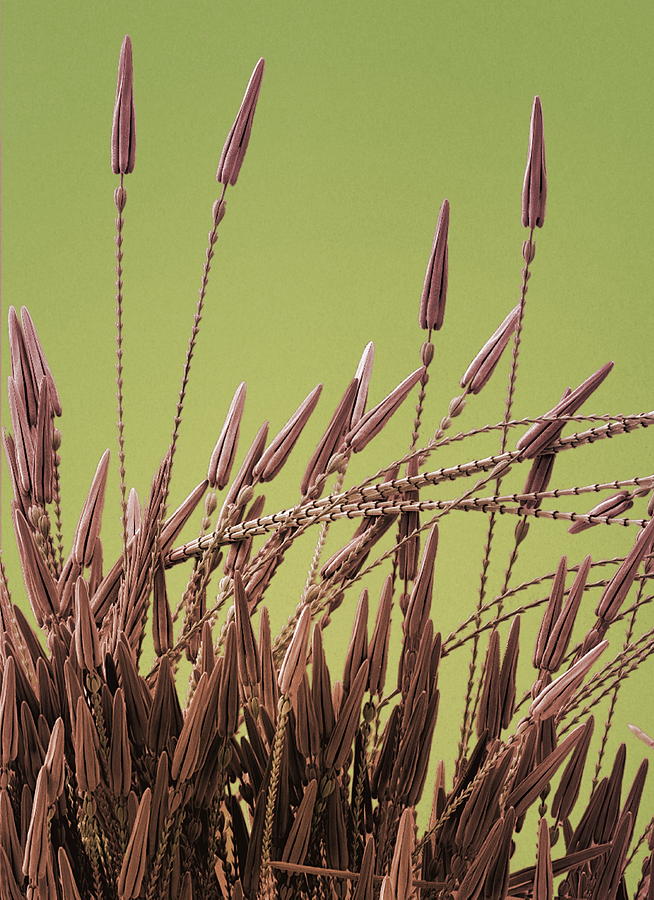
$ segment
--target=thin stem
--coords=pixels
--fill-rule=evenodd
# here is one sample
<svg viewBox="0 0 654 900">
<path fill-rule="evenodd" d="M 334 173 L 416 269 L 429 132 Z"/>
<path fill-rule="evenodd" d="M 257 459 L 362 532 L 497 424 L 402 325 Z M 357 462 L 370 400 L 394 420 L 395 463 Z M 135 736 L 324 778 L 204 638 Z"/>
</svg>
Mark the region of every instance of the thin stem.
<svg viewBox="0 0 654 900">
<path fill-rule="evenodd" d="M 202 272 L 200 289 L 184 363 L 181 383 L 176 408 L 168 452 L 170 463 L 165 483 L 163 508 L 165 512 L 171 480 L 173 462 L 176 450 L 190 373 L 192 359 L 194 354 L 202 318 L 215 245 L 217 240 L 220 217 L 216 212 L 222 204 L 228 186 L 224 184 L 220 197 L 214 207 L 214 216 L 212 228 L 209 234 L 207 247 Z"/>
<path fill-rule="evenodd" d="M 629 868 L 638 852 L 648 839 L 650 834 L 654 828 L 654 818 L 651 818 L 645 827 L 645 828 L 635 843 L 631 852 L 625 863 L 624 870 L 625 871 Z"/>
<path fill-rule="evenodd" d="M 598 782 L 607 745 L 609 735 L 612 725 L 619 693 L 622 681 L 623 666 L 619 667 L 617 681 L 610 697 L 609 707 L 602 735 L 591 790 L 594 790 Z M 646 580 L 641 580 L 636 599 L 636 603 L 629 619 L 628 625 L 622 649 L 625 653 L 631 645 Z"/>
<path fill-rule="evenodd" d="M 423 349 L 431 346 L 431 354 L 426 357 L 423 374 L 420 380 L 418 397 L 416 405 L 409 448 L 409 452 L 414 451 L 418 445 L 419 438 L 429 377 L 428 369 L 433 359 L 432 329 L 428 328 L 428 337 L 421 347 L 421 362 L 424 356 Z M 404 595 L 408 594 L 409 584 L 415 573 L 415 563 L 411 570 L 406 569 L 410 555 L 414 560 L 419 550 L 417 542 L 411 554 L 411 544 L 407 543 L 402 545 L 393 559 L 392 576 L 393 594 L 395 591 L 395 587 L 398 570 L 404 572 Z M 396 543 L 400 542 L 406 523 L 401 516 L 397 524 Z M 406 474 L 410 474 L 410 468 Z M 420 463 L 419 457 L 416 462 Z"/>
<path fill-rule="evenodd" d="M 513 342 L 513 349 L 504 414 L 504 426 L 502 430 L 500 449 L 501 454 L 506 452 L 509 430 L 508 423 L 511 419 L 517 376 L 519 354 L 521 342 L 530 270 L 531 252 L 525 256 L 525 265 L 522 271 L 518 319 Z M 458 769 L 467 752 L 472 726 L 473 713 L 472 708 L 472 698 L 479 653 L 479 646 L 477 638 L 473 644 L 466 692 L 456 768 Z M 483 606 L 487 587 L 488 575 L 494 540 L 496 520 L 496 512 L 491 512 L 483 554 L 477 610 Z M 527 244 L 528 249 L 532 247 L 533 229 L 531 227 Z M 502 477 L 496 480 L 496 493 L 500 492 Z M 501 602 L 498 607 L 498 614 L 501 614 L 502 608 Z M 480 617 L 475 622 L 477 629 L 480 623 Z"/>
<path fill-rule="evenodd" d="M 115 304 L 116 320 L 116 377 L 117 399 L 117 425 L 119 456 L 119 468 L 121 507 L 121 519 L 124 555 L 127 559 L 127 497 L 125 459 L 124 413 L 123 331 L 123 232 L 124 218 L 123 214 L 126 196 L 124 185 L 124 177 L 121 172 L 119 189 L 115 194 L 115 202 L 118 213 L 115 224 L 116 228 L 115 236 L 116 282 Z"/>
<path fill-rule="evenodd" d="M 412 429 L 411 441 L 409 450 L 414 451 L 418 444 L 426 397 L 427 385 L 429 381 L 428 369 L 433 359 L 428 358 L 424 366 L 424 372 L 421 378 L 419 392 Z M 426 343 L 431 345 L 432 337 L 432 329 L 429 328 Z"/>
<path fill-rule="evenodd" d="M 304 600 L 308 592 L 314 583 L 318 570 L 331 523 L 329 519 L 322 523 L 317 541 L 315 546 L 302 595 Z M 334 485 L 334 492 L 338 493 L 342 490 L 347 468 L 347 462 L 350 460 L 346 460 L 339 472 Z"/>
<path fill-rule="evenodd" d="M 513 570 L 518 557 L 519 546 L 520 542 L 516 536 L 505 574 L 499 597 L 503 598 L 507 592 Z M 482 680 L 480 677 L 477 682 L 477 687 L 469 718 L 469 725 L 470 731 L 476 718 L 478 708 L 482 690 Z M 503 611 L 504 607 L 502 598 L 497 603 L 497 611 L 491 626 L 495 627 L 503 621 Z M 523 517 L 522 522 L 526 522 L 526 517 Z M 511 619 L 515 613 L 510 615 Z"/>
<path fill-rule="evenodd" d="M 60 574 L 64 564 L 63 530 L 62 519 L 61 496 L 61 474 L 60 470 L 61 462 L 61 458 L 58 452 L 59 448 L 58 441 L 53 448 L 54 465 L 53 463 L 53 498 L 52 498 L 55 520 L 55 534 L 57 550 L 57 561 L 58 575 Z"/>
</svg>

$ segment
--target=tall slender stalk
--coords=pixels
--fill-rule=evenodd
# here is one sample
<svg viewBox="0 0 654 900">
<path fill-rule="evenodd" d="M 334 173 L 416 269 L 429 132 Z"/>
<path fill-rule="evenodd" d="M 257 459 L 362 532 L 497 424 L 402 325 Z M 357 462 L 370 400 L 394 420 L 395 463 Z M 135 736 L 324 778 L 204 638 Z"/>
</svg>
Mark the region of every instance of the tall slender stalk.
<svg viewBox="0 0 654 900">
<path fill-rule="evenodd" d="M 127 559 L 127 493 L 125 459 L 124 404 L 123 323 L 123 242 L 124 211 L 127 195 L 124 186 L 124 176 L 121 172 L 120 179 L 120 185 L 114 194 L 114 200 L 117 210 L 117 215 L 115 226 L 116 291 L 115 296 L 116 331 L 116 378 L 117 400 L 117 425 L 119 452 L 119 469 L 122 531 L 124 558 Z"/>
</svg>

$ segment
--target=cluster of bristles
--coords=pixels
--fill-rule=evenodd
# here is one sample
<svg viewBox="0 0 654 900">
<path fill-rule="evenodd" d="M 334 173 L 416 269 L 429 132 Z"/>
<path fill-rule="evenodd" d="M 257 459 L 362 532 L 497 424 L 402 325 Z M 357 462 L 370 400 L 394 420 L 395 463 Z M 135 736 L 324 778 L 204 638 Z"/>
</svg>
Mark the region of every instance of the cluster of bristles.
<svg viewBox="0 0 654 900">
<path fill-rule="evenodd" d="M 13 519 L 28 599 L 45 641 L 41 644 L 2 575 L 0 582 L 0 896 L 5 900 L 153 900 L 305 898 L 503 900 L 507 898 L 627 898 L 626 869 L 641 847 L 645 853 L 636 900 L 654 900 L 651 823 L 633 840 L 648 765 L 644 761 L 624 796 L 625 745 L 620 746 L 608 775 L 599 777 L 620 682 L 654 652 L 652 631 L 634 638 L 637 613 L 651 598 L 644 589 L 653 572 L 653 521 L 619 518 L 654 486 L 649 477 L 547 491 L 557 453 L 654 423 L 654 415 L 583 417 L 577 411 L 611 371 L 608 363 L 563 397 L 545 416 L 516 423 L 511 417 L 527 287 L 535 251 L 532 232 L 544 222 L 546 178 L 540 101 L 534 103 L 523 197 L 524 263 L 520 301 L 474 358 L 436 432 L 421 447 L 420 434 L 435 332 L 443 325 L 447 287 L 449 204 L 441 208 L 420 305 L 421 366 L 375 406 L 367 408 L 374 347 L 368 347 L 306 468 L 297 505 L 267 516 L 258 487 L 280 473 L 319 400 L 319 385 L 271 441 L 263 424 L 233 477 L 246 385 L 237 388 L 204 479 L 171 515 L 167 510 L 169 485 L 190 370 L 228 185 L 235 185 L 245 153 L 264 71 L 259 61 L 223 151 L 216 176 L 223 187 L 216 204 L 170 445 L 145 504 L 125 488 L 122 345 L 124 176 L 135 168 L 131 46 L 126 38 L 121 52 L 112 141 L 112 169 L 116 173 L 119 454 L 123 505 L 123 554 L 106 570 L 100 531 L 110 454 L 102 455 L 66 556 L 61 535 L 58 418 L 62 405 L 29 312 L 9 312 L 11 363 L 9 398 L 13 434 L 3 436 L 13 487 Z M 474 509 L 490 516 L 479 596 L 469 618 L 446 639 L 433 628 L 432 601 L 440 519 L 456 509 Z M 571 519 L 573 532 L 601 523 L 642 526 L 628 555 L 570 566 L 564 557 L 555 571 L 510 588 L 511 570 L 534 516 Z M 473 648 L 457 760 L 450 778 L 431 752 L 438 714 L 441 661 L 468 642 Z M 287 626 L 274 638 L 263 598 L 294 540 L 315 523 L 320 532 L 304 590 Z M 407 454 L 363 482 L 344 490 L 349 458 L 366 447 L 416 387 L 418 402 Z M 512 340 L 513 350 L 505 415 L 499 424 L 447 438 L 453 420 L 487 383 Z M 386 563 L 389 570 L 374 611 L 366 588 L 360 593 L 342 675 L 333 681 L 323 646 L 323 631 L 366 574 Z M 433 471 L 420 471 L 431 453 L 453 440 L 496 429 L 502 440 L 496 455 Z M 487 600 L 486 579 L 497 513 L 517 515 L 514 547 L 501 594 Z M 533 685 L 517 693 L 520 614 L 542 606 L 543 614 L 533 658 Z M 589 712 L 607 694 L 611 702 L 589 798 L 580 802 L 594 724 Z M 587 514 L 546 511 L 544 499 L 619 488 Z M 324 563 L 321 555 L 332 520 L 359 516 L 362 522 L 345 546 Z M 589 680 L 585 678 L 605 650 L 610 626 L 628 617 L 630 629 L 620 653 Z M 166 572 L 190 558 L 194 566 L 176 610 L 169 601 Z M 473 477 L 475 483 L 450 500 L 421 499 L 422 487 Z M 602 588 L 593 628 L 576 636 L 575 619 L 589 589 Z M 514 863 L 517 832 L 536 827 L 534 865 L 520 869 Z M 524 491 L 503 496 L 500 486 L 510 467 L 531 460 Z M 392 613 L 399 621 L 401 648 L 396 678 L 387 673 Z M 199 538 L 173 546 L 203 497 L 205 502 Z M 188 697 L 181 703 L 175 673 L 184 654 L 192 666 Z M 431 815 L 419 830 L 415 813 L 428 781 L 434 782 Z M 504 612 L 512 596 L 550 581 L 547 593 Z M 157 662 L 149 672 L 139 669 L 149 626 Z M 375 546 L 394 524 L 398 532 L 392 546 L 371 559 Z M 561 435 L 569 421 L 602 422 L 567 437 Z M 530 426 L 511 450 L 508 435 L 520 423 Z M 489 632 L 482 674 L 477 673 L 479 644 Z M 604 566 L 612 567 L 610 578 L 590 580 Z M 631 607 L 624 605 L 634 584 L 639 594 Z M 490 497 L 478 492 L 492 481 Z"/>
</svg>

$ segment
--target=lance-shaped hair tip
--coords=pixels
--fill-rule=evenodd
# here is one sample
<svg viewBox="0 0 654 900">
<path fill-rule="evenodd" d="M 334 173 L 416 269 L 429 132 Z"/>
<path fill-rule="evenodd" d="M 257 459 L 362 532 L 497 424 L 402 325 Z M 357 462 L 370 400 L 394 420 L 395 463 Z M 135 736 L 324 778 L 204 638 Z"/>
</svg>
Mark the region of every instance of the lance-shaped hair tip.
<svg viewBox="0 0 654 900">
<path fill-rule="evenodd" d="M 536 96 L 533 101 L 530 131 L 530 138 L 527 164 L 524 179 L 522 197 L 522 225 L 531 229 L 542 226 L 544 222 L 547 190 L 547 178 L 545 158 L 542 109 L 540 97 Z"/>
<path fill-rule="evenodd" d="M 241 106 L 227 138 L 221 154 L 215 179 L 220 183 L 234 185 L 238 178 L 248 145 L 265 66 L 265 62 L 262 57 L 256 64 L 247 86 Z"/>
<path fill-rule="evenodd" d="M 111 161 L 112 171 L 116 174 L 127 174 L 133 171 L 135 162 L 136 136 L 133 94 L 133 75 L 132 46 L 130 37 L 126 34 L 121 47 L 118 68 L 116 96 L 113 117 L 111 141 Z"/>
</svg>

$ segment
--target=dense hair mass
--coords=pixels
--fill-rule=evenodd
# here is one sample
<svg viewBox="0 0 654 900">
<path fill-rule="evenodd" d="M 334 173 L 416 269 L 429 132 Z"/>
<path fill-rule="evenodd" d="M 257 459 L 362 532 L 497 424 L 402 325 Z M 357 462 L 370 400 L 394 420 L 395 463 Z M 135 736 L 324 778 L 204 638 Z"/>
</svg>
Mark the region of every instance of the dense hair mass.
<svg viewBox="0 0 654 900">
<path fill-rule="evenodd" d="M 126 37 L 120 56 L 110 158 L 115 175 L 118 453 L 121 499 L 122 553 L 108 564 L 103 555 L 103 512 L 110 458 L 102 454 L 73 534 L 61 534 L 59 395 L 29 311 L 9 310 L 11 432 L 3 438 L 13 490 L 12 516 L 27 598 L 42 641 L 0 572 L 0 892 L 1 900 L 198 900 L 313 900 L 448 900 L 651 899 L 654 832 L 638 813 L 647 772 L 646 759 L 625 786 L 626 744 L 608 761 L 605 752 L 622 681 L 654 653 L 653 631 L 638 632 L 638 612 L 654 598 L 647 592 L 653 564 L 652 476 L 550 489 L 558 454 L 654 424 L 654 415 L 584 416 L 579 411 L 612 370 L 609 362 L 559 399 L 545 415 L 516 421 L 512 413 L 528 288 L 535 256 L 534 229 L 544 225 L 547 185 L 541 103 L 534 100 L 522 202 L 524 240 L 520 298 L 470 363 L 436 431 L 425 439 L 423 418 L 434 346 L 446 309 L 450 204 L 441 206 L 419 306 L 419 366 L 376 404 L 369 401 L 375 347 L 368 344 L 305 469 L 297 503 L 282 511 L 268 511 L 260 486 L 278 476 L 318 406 L 322 385 L 316 387 L 270 440 L 266 422 L 239 453 L 246 386 L 238 385 L 203 478 L 175 511 L 168 509 L 169 489 L 190 374 L 228 190 L 236 184 L 248 145 L 265 70 L 258 61 L 222 153 L 201 285 L 168 447 L 145 501 L 126 486 L 123 373 L 123 223 L 128 201 L 125 180 L 136 164 L 131 41 Z M 479 591 L 461 624 L 449 635 L 438 633 L 432 607 L 439 536 L 450 513 L 463 510 L 483 515 L 487 522 Z M 514 564 L 536 518 L 570 522 L 570 533 L 619 523 L 636 535 L 626 556 L 574 561 L 574 538 L 556 570 L 515 585 Z M 264 602 L 270 583 L 284 578 L 286 553 L 308 528 L 318 533 L 305 585 L 284 629 L 274 636 Z M 413 394 L 417 402 L 409 436 L 397 459 L 356 485 L 346 483 L 351 455 L 362 452 Z M 443 659 L 467 652 L 460 733 L 433 741 L 444 678 Z M 502 421 L 451 434 L 452 425 L 505 362 L 509 380 Z M 479 434 L 498 439 L 493 455 L 435 469 L 428 464 L 435 450 Z M 500 513 L 516 519 L 513 547 L 499 594 L 489 594 L 487 577 Z M 345 603 L 357 608 L 342 671 L 328 661 L 322 637 Z M 326 560 L 323 551 L 332 521 L 357 519 L 349 540 Z M 586 513 L 552 508 L 549 502 L 588 494 L 609 493 Z M 531 613 L 541 618 L 535 648 L 521 646 L 520 621 Z M 532 865 L 520 869 L 515 861 L 516 835 L 522 831 L 533 849 Z M 577 612 L 600 589 L 592 628 L 577 628 Z M 181 597 L 173 599 L 170 571 L 185 564 L 190 572 Z M 503 490 L 504 479 L 520 465 L 527 475 L 522 492 Z M 430 817 L 419 824 L 415 809 L 432 784 Z M 520 648 L 531 656 L 532 676 L 519 685 Z M 634 724 L 630 754 L 654 742 Z M 192 670 L 186 700 L 177 668 L 185 656 Z M 615 648 L 613 624 L 627 618 L 625 643 Z M 401 647 L 396 672 L 389 667 L 389 641 Z M 185 530 L 203 500 L 199 535 Z M 367 576 L 379 569 L 385 574 L 379 597 Z M 141 650 L 151 641 L 156 664 L 148 671 Z M 638 519 L 624 516 L 648 496 L 651 502 Z M 606 697 L 609 712 L 595 724 L 592 711 Z M 447 773 L 442 759 L 451 749 L 457 761 Z"/>
</svg>

